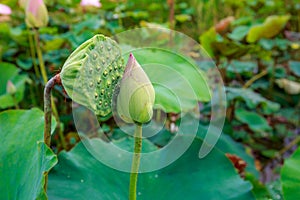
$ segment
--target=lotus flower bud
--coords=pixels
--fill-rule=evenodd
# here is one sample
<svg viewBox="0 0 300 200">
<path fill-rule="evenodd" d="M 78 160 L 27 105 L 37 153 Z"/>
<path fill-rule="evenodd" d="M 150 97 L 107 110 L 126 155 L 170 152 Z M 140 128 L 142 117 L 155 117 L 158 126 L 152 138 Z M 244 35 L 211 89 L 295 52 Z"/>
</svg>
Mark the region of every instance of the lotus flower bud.
<svg viewBox="0 0 300 200">
<path fill-rule="evenodd" d="M 0 4 L 0 15 L 11 15 L 12 12 L 10 7 L 6 5 L 2 4 Z"/>
<path fill-rule="evenodd" d="M 17 90 L 14 84 L 9 80 L 7 83 L 6 88 L 7 93 L 13 95 L 15 94 Z"/>
<path fill-rule="evenodd" d="M 93 6 L 99 8 L 102 6 L 99 0 L 81 0 L 80 5 L 84 7 L 87 6 Z"/>
<path fill-rule="evenodd" d="M 27 26 L 31 28 L 37 28 L 42 27 L 47 25 L 48 21 L 48 12 L 43 0 L 28 0 L 27 3 L 26 9 L 25 11 L 26 17 L 25 21 Z"/>
<path fill-rule="evenodd" d="M 19 0 L 18 3 L 21 8 L 25 10 L 27 5 L 28 0 Z"/>
<path fill-rule="evenodd" d="M 121 80 L 120 86 L 120 90 L 117 99 L 117 112 L 122 119 L 126 122 L 131 123 L 133 122 L 142 124 L 150 121 L 152 117 L 153 113 L 153 106 L 155 98 L 155 92 L 153 87 L 148 77 L 142 68 L 136 60 L 131 53 L 126 66 L 125 71 Z"/>
</svg>

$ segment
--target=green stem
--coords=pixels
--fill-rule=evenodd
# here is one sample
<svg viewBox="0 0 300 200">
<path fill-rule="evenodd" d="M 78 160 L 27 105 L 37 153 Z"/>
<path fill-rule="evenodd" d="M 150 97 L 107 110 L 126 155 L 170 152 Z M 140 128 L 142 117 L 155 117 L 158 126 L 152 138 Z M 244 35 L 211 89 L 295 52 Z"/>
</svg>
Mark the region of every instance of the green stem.
<svg viewBox="0 0 300 200">
<path fill-rule="evenodd" d="M 51 120 L 52 116 L 51 97 L 51 93 L 52 89 L 56 84 L 60 84 L 61 81 L 60 76 L 58 73 L 57 75 L 50 79 L 46 84 L 44 91 L 44 121 L 45 119 L 44 126 L 44 143 L 49 147 L 50 147 L 51 141 Z M 45 176 L 45 183 L 44 188 L 46 192 L 47 189 L 48 174 L 45 175 Z"/>
<path fill-rule="evenodd" d="M 134 151 L 134 155 L 132 160 L 132 164 L 130 177 L 129 192 L 129 200 L 136 200 L 137 186 L 138 171 L 139 169 L 140 161 L 142 146 L 142 124 L 136 124 L 136 127 L 134 135 L 135 142 Z"/>
<path fill-rule="evenodd" d="M 34 36 L 33 37 L 32 33 L 30 29 L 28 29 L 29 34 L 28 35 L 29 42 L 30 52 L 34 68 L 35 73 L 38 79 L 39 77 L 40 79 L 40 73 L 38 69 L 38 67 L 36 63 L 35 56 L 36 54 L 34 46 L 33 38 Z"/>
<path fill-rule="evenodd" d="M 287 145 L 276 154 L 276 157 L 280 157 L 281 156 L 286 152 L 292 148 L 293 146 L 297 145 L 300 141 L 300 136 L 295 137 L 288 145 Z"/>
<path fill-rule="evenodd" d="M 255 81 L 261 78 L 266 75 L 267 75 L 268 71 L 267 73 L 267 70 L 264 70 L 262 71 L 258 74 L 257 74 L 254 76 L 248 81 L 247 81 L 243 87 L 243 88 L 247 88 L 251 86 Z"/>
<path fill-rule="evenodd" d="M 34 90 L 33 86 L 34 87 L 32 83 L 30 83 L 29 88 L 31 99 L 32 100 L 32 104 L 36 107 L 38 106 L 35 95 L 33 94 L 35 94 Z"/>
<path fill-rule="evenodd" d="M 39 39 L 39 35 L 38 30 L 35 30 L 34 32 L 35 44 L 36 50 L 37 52 L 40 69 L 44 83 L 47 83 L 48 79 L 47 75 L 43 58 L 42 53 L 40 46 Z M 63 133 L 61 127 L 60 123 L 61 124 L 56 106 L 54 101 L 52 97 L 51 100 L 52 107 L 53 111 L 53 114 L 57 122 L 57 127 L 56 127 L 58 132 L 63 149 L 66 149 L 67 146 L 66 145 Z"/>
<path fill-rule="evenodd" d="M 48 80 L 46 71 L 43 59 L 42 52 L 40 46 L 39 39 L 39 35 L 38 30 L 34 30 L 35 47 L 36 49 L 39 63 L 40 69 L 44 83 L 47 83 Z"/>
</svg>

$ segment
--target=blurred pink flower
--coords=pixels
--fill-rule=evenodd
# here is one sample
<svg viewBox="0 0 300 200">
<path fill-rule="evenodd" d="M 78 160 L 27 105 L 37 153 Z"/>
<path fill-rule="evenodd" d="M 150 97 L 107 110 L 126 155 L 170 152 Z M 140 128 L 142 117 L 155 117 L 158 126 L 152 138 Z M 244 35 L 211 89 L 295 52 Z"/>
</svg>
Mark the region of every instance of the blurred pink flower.
<svg viewBox="0 0 300 200">
<path fill-rule="evenodd" d="M 48 21 L 48 12 L 43 0 L 28 0 L 27 3 L 25 12 L 26 14 L 26 19 L 25 19 L 27 27 L 42 27 L 47 25 Z"/>
<path fill-rule="evenodd" d="M 80 5 L 83 6 L 90 6 L 99 7 L 97 8 L 101 7 L 101 4 L 99 0 L 81 0 Z"/>
<path fill-rule="evenodd" d="M 0 14 L 3 15 L 10 15 L 12 12 L 10 7 L 6 5 L 2 4 L 0 4 Z"/>
</svg>

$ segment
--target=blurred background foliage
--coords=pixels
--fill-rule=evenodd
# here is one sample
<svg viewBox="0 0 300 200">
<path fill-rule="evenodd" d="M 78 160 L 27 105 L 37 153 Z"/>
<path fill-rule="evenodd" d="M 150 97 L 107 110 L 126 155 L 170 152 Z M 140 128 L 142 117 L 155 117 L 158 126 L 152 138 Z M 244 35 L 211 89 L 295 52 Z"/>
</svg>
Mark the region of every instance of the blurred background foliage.
<svg viewBox="0 0 300 200">
<path fill-rule="evenodd" d="M 282 165 L 285 159 L 293 153 L 299 144 L 300 126 L 300 2 L 296 0 L 193 0 L 184 1 L 178 0 L 158 1 L 138 0 L 101 0 L 101 8 L 91 7 L 82 7 L 79 0 L 46 0 L 49 17 L 49 26 L 38 29 L 38 39 L 43 55 L 48 77 L 52 77 L 59 72 L 64 62 L 71 52 L 83 42 L 98 33 L 110 36 L 129 29 L 140 27 L 163 27 L 170 28 L 183 33 L 198 41 L 215 62 L 222 76 L 226 89 L 228 110 L 225 126 L 223 131 L 225 136 L 242 144 L 247 154 L 241 158 L 247 161 L 249 155 L 254 158 L 255 164 L 250 165 L 249 173 L 244 176 L 255 185 L 255 195 L 276 199 L 280 199 L 282 195 L 279 176 Z M 34 30 L 27 29 L 24 20 L 24 11 L 20 7 L 17 0 L 1 0 L 0 3 L 8 5 L 12 8 L 12 15 L 0 15 L 0 110 L 18 108 L 27 109 L 35 107 L 43 108 L 42 94 L 44 82 L 34 68 L 40 61 L 33 55 L 30 40 Z M 53 148 L 57 153 L 63 149 L 71 149 L 79 140 L 72 118 L 71 101 L 65 94 L 61 87 L 55 87 L 54 99 L 58 107 L 58 111 L 63 137 L 56 132 L 53 137 Z M 113 135 L 114 124 L 111 119 L 103 123 L 103 130 L 112 138 L 121 137 L 116 129 Z M 164 146 L 166 141 L 172 134 L 167 131 L 152 139 L 157 146 Z M 206 119 L 201 122 L 204 127 L 209 117 L 210 104 L 203 104 L 201 112 Z M 267 184 L 261 185 L 252 175 L 260 171 L 260 181 Z M 176 119 L 176 115 L 171 113 L 169 117 L 170 124 Z M 297 154 L 293 159 L 300 158 Z M 62 139 L 66 144 L 62 146 Z M 197 59 L 197 55 L 192 55 Z"/>
</svg>

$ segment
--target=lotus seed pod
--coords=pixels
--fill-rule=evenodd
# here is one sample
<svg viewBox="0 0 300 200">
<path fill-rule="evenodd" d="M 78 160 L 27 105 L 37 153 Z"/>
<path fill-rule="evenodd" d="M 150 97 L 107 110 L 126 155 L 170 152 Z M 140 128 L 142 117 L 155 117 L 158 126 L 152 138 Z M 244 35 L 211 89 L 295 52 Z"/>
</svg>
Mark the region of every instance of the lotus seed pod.
<svg viewBox="0 0 300 200">
<path fill-rule="evenodd" d="M 48 22 L 48 12 L 45 4 L 44 4 L 43 0 L 29 0 L 25 2 L 27 3 L 25 11 L 26 16 L 25 20 L 26 24 L 29 28 L 37 28 L 47 26 Z"/>
<path fill-rule="evenodd" d="M 117 83 L 120 77 L 119 74 L 123 74 L 124 68 L 123 60 L 121 56 L 121 52 L 116 42 L 109 38 L 102 35 L 96 35 L 79 46 L 69 57 L 65 63 L 60 74 L 61 76 L 62 83 L 68 95 L 76 102 L 87 107 L 100 117 L 107 117 L 111 112 L 112 97 Z M 114 65 L 121 66 L 120 68 L 114 69 Z"/>
<path fill-rule="evenodd" d="M 130 123 L 134 122 L 143 124 L 148 122 L 151 120 L 153 113 L 153 106 L 155 98 L 155 92 L 150 80 L 147 75 L 131 53 L 128 62 L 126 66 L 124 74 L 120 84 L 120 90 L 117 99 L 117 113 L 125 122 Z"/>
</svg>

